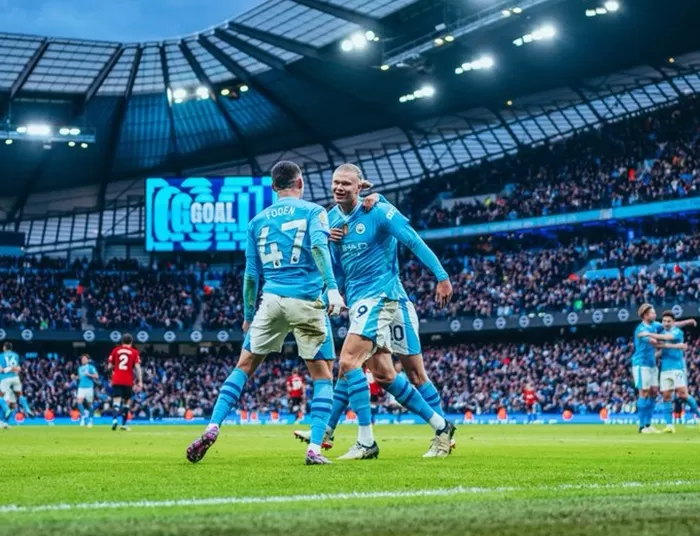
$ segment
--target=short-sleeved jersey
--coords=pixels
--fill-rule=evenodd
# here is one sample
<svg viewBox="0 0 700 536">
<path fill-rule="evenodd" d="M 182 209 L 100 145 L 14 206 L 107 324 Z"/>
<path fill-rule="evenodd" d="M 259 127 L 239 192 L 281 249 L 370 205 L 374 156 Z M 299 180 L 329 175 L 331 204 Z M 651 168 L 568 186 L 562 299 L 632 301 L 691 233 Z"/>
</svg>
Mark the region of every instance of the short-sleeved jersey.
<svg viewBox="0 0 700 536">
<path fill-rule="evenodd" d="M 12 351 L 0 352 L 0 380 L 17 377 L 18 375 L 15 371 L 2 372 L 1 370 L 10 367 L 16 367 L 20 366 L 21 362 L 20 356 L 16 352 Z"/>
<path fill-rule="evenodd" d="M 524 389 L 523 392 L 523 399 L 526 405 L 530 406 L 534 405 L 537 401 L 537 395 L 534 389 Z"/>
<path fill-rule="evenodd" d="M 409 299 L 400 280 L 398 260 L 398 241 L 391 233 L 408 224 L 408 220 L 394 207 L 387 203 L 380 202 L 370 211 L 364 211 L 360 201 L 350 214 L 345 215 L 338 205 L 328 212 L 331 228 L 344 228 L 345 236 L 341 242 L 332 244 L 331 249 L 335 272 L 339 279 L 339 284 L 343 284 L 347 305 L 351 307 L 356 302 L 363 299 L 384 297 L 393 300 Z"/>
<path fill-rule="evenodd" d="M 287 385 L 290 398 L 300 398 L 303 396 L 304 388 L 304 380 L 300 375 L 294 374 L 289 376 L 287 380 Z"/>
<path fill-rule="evenodd" d="M 113 368 L 112 385 L 131 386 L 134 384 L 134 377 L 133 370 L 136 365 L 140 364 L 140 356 L 138 350 L 132 347 L 121 345 L 114 348 L 110 354 L 108 362 Z"/>
<path fill-rule="evenodd" d="M 661 372 L 672 370 L 686 370 L 684 351 L 679 349 L 662 349 L 661 356 Z M 673 336 L 672 340 L 664 341 L 673 344 L 679 344 L 684 342 L 684 332 L 679 328 L 674 326 L 669 330 L 664 330 L 664 334 L 669 334 Z"/>
<path fill-rule="evenodd" d="M 247 263 L 255 263 L 264 278 L 263 293 L 275 294 L 280 296 L 314 301 L 320 297 L 323 286 L 323 280 L 311 253 L 312 246 L 327 245 L 329 236 L 328 215 L 323 207 L 297 198 L 286 197 L 279 200 L 255 216 L 249 224 L 246 253 Z"/>
<path fill-rule="evenodd" d="M 643 333 L 660 333 L 664 330 L 661 322 L 656 321 L 649 324 L 643 322 L 635 329 L 634 336 L 634 342 L 635 350 L 632 359 L 632 366 L 656 367 L 656 349 L 651 343 L 648 337 L 639 337 Z"/>
<path fill-rule="evenodd" d="M 94 365 L 89 363 L 86 365 L 81 365 L 78 369 L 78 374 L 79 378 L 78 387 L 82 389 L 85 388 L 90 389 L 94 388 L 95 380 L 87 375 L 96 375 L 97 371 Z"/>
</svg>

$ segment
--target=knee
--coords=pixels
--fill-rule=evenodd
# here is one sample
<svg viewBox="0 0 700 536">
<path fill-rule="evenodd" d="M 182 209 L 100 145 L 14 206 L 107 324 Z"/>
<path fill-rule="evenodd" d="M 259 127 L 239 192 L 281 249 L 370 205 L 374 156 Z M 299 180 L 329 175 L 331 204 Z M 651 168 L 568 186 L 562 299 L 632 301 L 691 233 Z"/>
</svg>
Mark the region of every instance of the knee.
<svg viewBox="0 0 700 536">
<path fill-rule="evenodd" d="M 406 369 L 406 373 L 411 384 L 418 388 L 428 382 L 427 376 L 423 370 L 413 369 Z"/>
</svg>

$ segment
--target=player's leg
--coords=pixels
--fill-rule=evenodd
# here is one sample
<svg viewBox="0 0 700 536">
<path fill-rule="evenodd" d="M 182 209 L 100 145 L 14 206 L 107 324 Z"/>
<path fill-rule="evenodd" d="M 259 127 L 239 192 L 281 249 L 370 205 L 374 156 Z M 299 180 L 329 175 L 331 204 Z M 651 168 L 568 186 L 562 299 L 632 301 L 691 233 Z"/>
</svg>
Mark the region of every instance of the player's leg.
<svg viewBox="0 0 700 536">
<path fill-rule="evenodd" d="M 690 395 L 687 384 L 687 374 L 685 370 L 676 371 L 675 380 L 676 394 L 679 399 L 689 407 L 695 419 L 700 418 L 700 413 L 696 399 Z"/>
<path fill-rule="evenodd" d="M 654 402 L 651 397 L 651 386 L 652 382 L 651 377 L 652 375 L 650 367 L 634 366 L 633 369 L 634 383 L 638 391 L 637 410 L 639 421 L 639 433 L 655 433 L 655 430 L 651 428 L 651 422 L 654 406 Z"/>
<path fill-rule="evenodd" d="M 662 400 L 662 408 L 663 420 L 666 425 L 663 431 L 665 433 L 675 433 L 675 428 L 673 424 L 673 403 L 672 399 L 673 395 L 673 390 L 661 390 Z"/>
<path fill-rule="evenodd" d="M 5 395 L 0 389 L 0 429 L 9 429 L 9 425 L 7 422 L 10 412 L 9 407 L 5 399 Z"/>
<path fill-rule="evenodd" d="M 338 459 L 362 459 L 377 458 L 379 450 L 374 438 L 371 423 L 371 413 L 369 385 L 362 366 L 374 353 L 376 347 L 390 347 L 390 326 L 397 303 L 382 299 L 359 300 L 350 310 L 350 328 L 341 350 L 340 361 L 340 369 L 347 382 L 349 404 L 357 416 L 358 426 L 358 440 L 348 453 Z"/>
<path fill-rule="evenodd" d="M 203 435 L 189 445 L 186 452 L 187 459 L 193 463 L 199 462 L 218 438 L 220 428 L 232 409 L 237 405 L 247 381 L 270 352 L 279 352 L 289 331 L 289 327 L 282 308 L 282 298 L 276 295 L 264 294 L 259 309 L 246 335 L 237 365 L 227 378 L 221 387 L 208 425 Z"/>
<path fill-rule="evenodd" d="M 120 429 L 123 431 L 128 431 L 127 423 L 130 410 L 130 405 L 133 394 L 133 388 L 129 386 L 125 386 L 123 390 L 123 397 L 121 408 L 121 424 Z"/>
<path fill-rule="evenodd" d="M 391 327 L 392 349 L 399 358 L 409 380 L 416 388 L 420 394 L 436 413 L 444 417 L 444 412 L 440 396 L 434 385 L 429 379 L 425 369 L 419 334 L 419 321 L 413 304 L 409 301 L 401 301 Z"/>
<path fill-rule="evenodd" d="M 308 450 L 306 456 L 306 465 L 317 465 L 332 463 L 321 455 L 321 449 L 333 403 L 333 387 L 332 376 L 327 367 L 322 361 L 307 361 L 307 366 L 313 381 L 313 397 L 311 403 L 311 433 Z"/>
<path fill-rule="evenodd" d="M 112 430 L 114 431 L 118 428 L 118 423 L 122 408 L 122 391 L 121 386 L 116 386 L 112 386 L 113 393 L 112 404 Z"/>
<path fill-rule="evenodd" d="M 442 457 L 448 455 L 450 451 L 450 443 L 455 430 L 454 426 L 433 410 L 416 389 L 403 375 L 396 374 L 391 357 L 391 353 L 384 351 L 379 351 L 368 361 L 368 365 L 377 383 L 394 397 L 399 404 L 413 413 L 418 415 L 426 421 L 435 431 L 435 437 L 426 457 Z"/>
<path fill-rule="evenodd" d="M 86 410 L 84 404 L 84 397 L 80 395 L 80 388 L 79 393 L 77 400 L 76 406 L 80 414 L 80 426 L 85 426 L 86 422 Z"/>
</svg>

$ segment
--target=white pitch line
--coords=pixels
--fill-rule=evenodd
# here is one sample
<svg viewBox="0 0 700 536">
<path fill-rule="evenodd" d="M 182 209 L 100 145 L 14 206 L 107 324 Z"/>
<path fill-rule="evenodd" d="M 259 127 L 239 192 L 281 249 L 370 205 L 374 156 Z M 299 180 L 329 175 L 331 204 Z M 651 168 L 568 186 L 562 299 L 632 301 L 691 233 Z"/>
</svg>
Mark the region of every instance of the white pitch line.
<svg viewBox="0 0 700 536">
<path fill-rule="evenodd" d="M 259 497 L 230 497 L 166 500 L 153 501 L 149 500 L 135 501 L 64 504 L 51 504 L 31 506 L 7 505 L 0 505 L 0 514 L 50 512 L 85 510 L 104 510 L 126 508 L 162 508 L 175 507 L 290 503 L 316 501 L 365 499 L 434 497 L 496 493 L 550 491 L 591 490 L 676 487 L 700 485 L 700 481 L 689 481 L 678 480 L 663 482 L 626 482 L 603 484 L 564 484 L 552 486 L 520 487 L 506 486 L 493 488 L 460 486 L 452 488 L 441 488 L 429 490 L 357 492 Z"/>
</svg>

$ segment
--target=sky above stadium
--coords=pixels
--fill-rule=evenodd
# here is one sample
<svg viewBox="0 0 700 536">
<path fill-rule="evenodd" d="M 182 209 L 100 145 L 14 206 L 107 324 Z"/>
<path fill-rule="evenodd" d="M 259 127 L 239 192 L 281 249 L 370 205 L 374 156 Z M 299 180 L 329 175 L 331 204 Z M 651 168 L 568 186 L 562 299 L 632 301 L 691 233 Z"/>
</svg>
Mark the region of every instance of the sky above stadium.
<svg viewBox="0 0 700 536">
<path fill-rule="evenodd" d="M 218 0 L 214 2 L 197 0 L 0 0 L 0 32 L 34 34 L 46 36 L 117 41 L 157 41 L 187 35 L 209 27 L 240 14 L 260 4 L 264 0 Z"/>
</svg>

